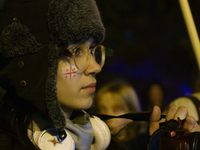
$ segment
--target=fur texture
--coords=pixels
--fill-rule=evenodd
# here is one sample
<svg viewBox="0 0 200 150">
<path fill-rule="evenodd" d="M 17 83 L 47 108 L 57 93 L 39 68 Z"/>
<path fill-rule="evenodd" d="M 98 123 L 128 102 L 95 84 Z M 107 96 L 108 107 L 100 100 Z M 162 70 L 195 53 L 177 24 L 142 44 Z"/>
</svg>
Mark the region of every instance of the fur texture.
<svg viewBox="0 0 200 150">
<path fill-rule="evenodd" d="M 95 39 L 96 44 L 97 44 L 101 43 L 104 38 L 105 34 L 105 29 L 101 21 L 100 15 L 97 7 L 95 1 L 91 0 L 53 0 L 50 4 L 50 6 L 48 16 L 48 21 L 50 32 L 51 30 L 52 39 L 57 42 L 57 44 L 63 43 L 66 44 L 70 41 L 78 41 L 82 39 L 87 39 L 91 37 Z"/>
<path fill-rule="evenodd" d="M 41 47 L 42 46 L 38 43 L 37 42 L 33 35 L 30 33 L 28 28 L 24 25 L 23 25 L 18 21 L 14 21 L 14 22 L 7 26 L 3 31 L 0 38 L 0 52 L 6 57 L 14 57 L 18 56 L 23 55 L 30 52 L 31 53 L 38 51 Z"/>
<path fill-rule="evenodd" d="M 63 112 L 62 109 L 61 109 L 57 99 L 57 86 L 56 88 L 57 80 L 57 73 L 59 56 L 58 52 L 56 49 L 56 45 L 53 41 L 49 44 L 49 48 L 48 61 L 49 62 L 48 75 L 46 85 L 46 107 L 48 111 L 48 114 L 53 122 L 56 128 L 60 130 L 64 129 L 66 123 L 65 121 L 65 117 Z"/>
<path fill-rule="evenodd" d="M 57 73 L 59 57 L 57 49 L 57 45 L 62 44 L 68 44 L 68 42 L 74 42 L 92 37 L 95 39 L 95 44 L 101 43 L 105 35 L 105 30 L 100 17 L 98 9 L 94 0 L 52 0 L 49 6 L 49 10 L 43 14 L 45 9 L 41 9 L 49 4 L 50 0 L 45 0 L 33 1 L 27 5 L 21 5 L 26 2 L 22 0 L 14 1 L 16 0 L 10 0 L 7 6 L 8 13 L 4 13 L 4 19 L 10 20 L 13 16 L 21 19 L 24 25 L 18 21 L 16 21 L 4 27 L 0 26 L 3 30 L 0 37 L 0 57 L 4 57 L 0 60 L 0 86 L 5 85 L 14 87 L 11 89 L 9 88 L 5 90 L 13 90 L 16 96 L 33 104 L 35 104 L 38 109 L 43 111 L 51 120 L 56 128 L 60 130 L 64 130 L 66 122 L 65 116 L 57 100 L 57 90 L 56 86 L 57 82 Z M 27 86 L 22 88 L 19 83 L 22 79 L 27 81 Z M 22 60 L 26 61 L 23 67 L 18 67 L 18 62 Z M 42 16 L 48 20 L 40 26 L 42 20 L 38 16 Z M 40 44 L 36 41 L 45 41 L 44 43 Z M 2 62 L 2 59 L 6 60 L 10 63 Z M 5 22 L 0 16 L 0 21 Z M 20 7 L 14 7 L 17 3 Z M 14 10 L 14 16 L 10 15 Z M 32 24 L 32 18 L 36 19 Z M 30 31 L 36 32 L 31 34 Z M 41 37 L 45 39 L 40 40 Z M 48 55 L 48 61 L 46 60 Z M 46 70 L 48 71 L 46 76 Z M 29 96 L 31 92 L 32 96 Z"/>
</svg>

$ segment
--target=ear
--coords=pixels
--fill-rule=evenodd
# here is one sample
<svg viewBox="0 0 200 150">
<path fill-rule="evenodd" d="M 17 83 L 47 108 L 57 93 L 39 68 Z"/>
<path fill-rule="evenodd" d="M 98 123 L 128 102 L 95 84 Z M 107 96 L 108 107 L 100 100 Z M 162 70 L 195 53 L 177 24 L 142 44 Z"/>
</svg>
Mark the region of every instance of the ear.
<svg viewBox="0 0 200 150">
<path fill-rule="evenodd" d="M 108 146 L 110 142 L 111 138 L 111 134 L 109 129 L 107 125 L 106 125 L 104 121 L 103 121 L 99 118 L 95 116 L 92 116 L 90 119 L 93 129 L 94 133 L 94 138 L 93 142 L 94 142 L 91 146 L 91 150 L 105 150 Z"/>
</svg>

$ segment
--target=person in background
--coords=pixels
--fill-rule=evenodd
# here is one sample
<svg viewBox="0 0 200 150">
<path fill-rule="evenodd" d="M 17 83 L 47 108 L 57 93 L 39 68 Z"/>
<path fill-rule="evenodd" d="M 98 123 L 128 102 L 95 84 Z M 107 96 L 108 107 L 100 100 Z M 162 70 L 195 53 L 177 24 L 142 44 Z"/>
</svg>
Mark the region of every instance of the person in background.
<svg viewBox="0 0 200 150">
<path fill-rule="evenodd" d="M 152 111 L 154 106 L 155 106 L 155 105 L 160 107 L 162 112 L 163 111 L 166 109 L 165 95 L 163 87 L 162 88 L 161 84 L 157 83 L 152 83 L 154 84 L 151 84 L 147 93 L 148 103 L 147 108 L 144 110 L 148 111 Z"/>
<path fill-rule="evenodd" d="M 130 84 L 125 80 L 121 79 L 117 79 L 102 86 L 97 92 L 94 99 L 94 103 L 93 110 L 94 108 L 94 113 L 99 114 L 103 114 L 115 116 L 123 115 L 123 114 L 139 112 L 141 111 L 140 101 L 139 100 L 136 92 L 132 85 Z M 122 143 L 126 148 L 131 150 L 132 149 L 147 149 L 147 143 L 146 145 L 143 143 L 147 142 L 146 134 L 146 129 L 147 129 L 144 123 L 140 122 L 134 122 L 133 120 L 124 118 L 113 118 L 105 121 L 111 131 L 111 135 L 118 141 Z"/>
</svg>

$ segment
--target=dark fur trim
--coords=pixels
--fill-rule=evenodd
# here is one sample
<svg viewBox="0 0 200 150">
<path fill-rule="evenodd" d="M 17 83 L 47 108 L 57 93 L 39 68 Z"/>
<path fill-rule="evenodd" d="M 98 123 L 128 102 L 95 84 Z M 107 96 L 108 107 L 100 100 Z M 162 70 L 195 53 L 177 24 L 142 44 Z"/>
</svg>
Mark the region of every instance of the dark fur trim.
<svg viewBox="0 0 200 150">
<path fill-rule="evenodd" d="M 66 44 L 69 42 L 75 41 L 79 41 L 82 39 L 87 39 L 91 37 L 95 39 L 96 44 L 97 44 L 101 43 L 104 38 L 105 34 L 105 29 L 101 21 L 100 15 L 98 9 L 94 0 L 53 0 L 50 4 L 50 6 L 48 16 L 48 22 L 50 30 L 52 35 L 52 39 L 57 42 L 57 44 L 61 43 L 65 43 Z"/>
<path fill-rule="evenodd" d="M 30 52 L 32 53 L 38 51 L 41 47 L 41 45 L 37 43 L 37 42 L 33 35 L 30 33 L 28 28 L 20 23 L 19 21 L 14 21 L 14 22 L 7 26 L 2 32 L 0 39 L 0 43 L 1 47 L 0 52 L 6 57 L 14 57 L 18 56 L 23 55 Z"/>
<path fill-rule="evenodd" d="M 42 52 L 44 50 L 38 51 L 41 47 L 37 42 L 34 36 L 29 32 L 37 31 L 38 27 L 33 24 L 29 22 L 29 19 L 34 19 L 28 16 L 22 16 L 23 20 L 20 21 L 26 24 L 24 25 L 17 21 L 16 21 L 7 26 L 2 32 L 0 39 L 0 57 L 4 56 L 5 57 L 13 57 L 12 62 L 14 64 L 10 64 L 4 68 L 5 64 L 3 64 L 3 70 L 0 69 L 3 73 L 13 74 L 15 69 L 19 74 L 18 78 L 22 76 L 28 80 L 30 79 L 33 83 L 29 89 L 25 88 L 21 88 L 18 81 L 15 77 L 7 77 L 10 79 L 7 81 L 16 81 L 10 85 L 17 89 L 9 89 L 21 93 L 20 97 L 24 97 L 29 94 L 29 90 L 36 89 L 41 90 L 40 94 L 43 95 L 39 98 L 44 102 L 43 96 L 46 96 L 46 106 L 43 110 L 43 105 L 37 105 L 40 101 L 32 97 L 28 99 L 31 103 L 32 99 L 36 105 L 39 109 L 43 111 L 45 109 L 48 113 L 49 118 L 50 118 L 54 125 L 58 130 L 63 130 L 66 124 L 65 115 L 61 108 L 57 99 L 57 73 L 59 57 L 58 51 L 56 47 L 59 43 L 68 44 L 68 42 L 74 42 L 93 37 L 95 40 L 96 44 L 101 43 L 104 38 L 105 34 L 105 30 L 100 17 L 98 9 L 94 0 L 53 0 L 49 6 L 49 11 L 47 15 L 47 19 L 50 31 L 51 37 L 51 41 L 49 45 L 48 62 L 48 76 L 46 81 L 46 74 L 42 71 L 46 71 L 39 67 L 41 72 L 45 74 L 43 76 L 46 83 L 46 95 L 43 94 L 44 83 L 37 80 L 39 78 L 29 78 L 28 74 L 33 72 L 37 70 L 37 65 L 35 64 L 33 68 L 26 67 L 26 69 L 17 67 L 13 70 L 11 65 L 15 66 L 17 61 L 22 58 L 16 57 L 22 55 L 29 53 L 39 54 L 41 56 L 47 56 L 47 54 L 42 55 L 38 52 Z M 40 62 L 46 63 L 47 59 L 45 62 L 42 59 L 38 60 L 37 55 L 32 55 L 28 57 L 24 56 L 27 60 L 28 59 L 25 65 L 30 63 L 32 65 L 28 58 L 36 58 L 33 60 Z M 39 2 L 46 4 L 47 1 L 40 0 Z M 48 42 L 49 38 L 43 40 Z M 20 12 L 17 16 L 21 17 Z M 15 14 L 18 14 L 18 8 Z M 19 72 L 19 70 L 23 69 L 25 70 Z M 38 83 L 42 83 L 38 87 Z M 40 14 L 45 16 L 47 14 Z M 3 79 L 5 76 L 0 77 Z M 23 94 L 23 90 L 26 91 Z M 13 11 L 11 6 L 11 11 Z M 25 93 L 27 95 L 22 95 Z M 33 52 L 39 51 L 36 53 Z M 24 1 L 20 2 L 23 3 Z"/>
<path fill-rule="evenodd" d="M 59 57 L 58 51 L 56 50 L 56 46 L 52 41 L 49 45 L 49 52 L 48 57 L 49 64 L 47 81 L 46 86 L 46 105 L 48 112 L 49 115 L 55 127 L 60 130 L 64 129 L 66 123 L 65 121 L 65 117 L 64 113 L 60 107 L 60 106 L 57 99 L 57 86 L 56 88 L 57 82 L 57 73 Z"/>
</svg>

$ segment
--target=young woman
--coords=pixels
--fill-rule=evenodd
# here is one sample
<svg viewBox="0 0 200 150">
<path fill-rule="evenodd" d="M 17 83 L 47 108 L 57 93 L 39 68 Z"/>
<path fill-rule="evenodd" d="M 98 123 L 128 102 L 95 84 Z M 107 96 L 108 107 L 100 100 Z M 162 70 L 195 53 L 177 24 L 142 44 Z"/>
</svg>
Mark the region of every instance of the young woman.
<svg viewBox="0 0 200 150">
<path fill-rule="evenodd" d="M 18 0 L 5 0 L 0 12 L 0 86 L 7 91 L 0 103 L 0 145 L 1 149 L 16 150 L 32 150 L 36 149 L 49 150 L 63 150 L 70 149 L 83 150 L 96 149 L 94 150 L 106 149 L 110 141 L 110 133 L 108 128 L 98 117 L 90 116 L 84 110 L 91 106 L 96 83 L 95 75 L 100 72 L 104 62 L 104 47 L 100 45 L 105 37 L 105 30 L 100 17 L 98 9 L 94 0 L 34 0 L 30 1 Z M 150 133 L 153 133 L 158 127 L 159 110 L 156 109 L 152 114 L 151 121 Z"/>
<path fill-rule="evenodd" d="M 22 0 L 16 1 L 6 1 L 0 17 L 2 23 L 0 26 L 1 35 L 0 48 L 0 85 L 7 91 L 0 104 L 0 145 L 1 149 L 40 149 L 44 150 L 55 149 L 75 149 L 80 150 L 99 149 L 106 149 L 110 141 L 110 133 L 108 127 L 97 117 L 90 116 L 82 110 L 87 109 L 91 106 L 97 82 L 95 77 L 101 70 L 104 64 L 105 56 L 105 50 L 104 46 L 100 45 L 104 38 L 105 32 L 95 1 L 91 0 L 53 0 L 37 1 L 35 0 L 26 2 Z"/>
</svg>

